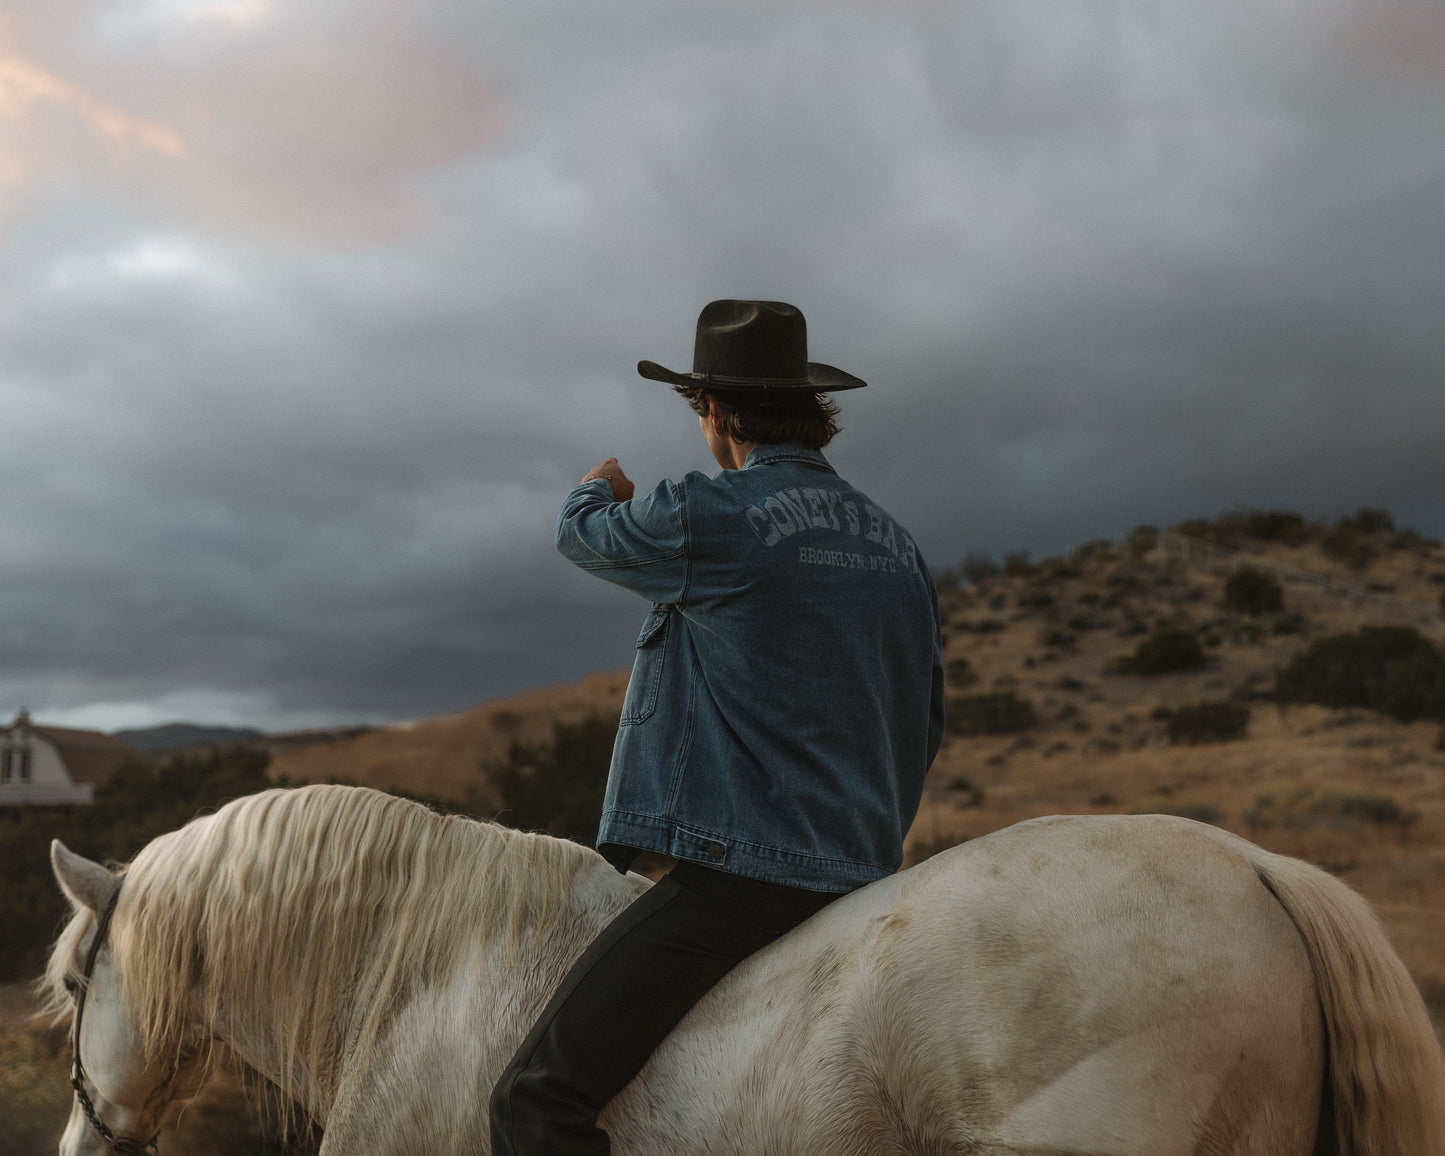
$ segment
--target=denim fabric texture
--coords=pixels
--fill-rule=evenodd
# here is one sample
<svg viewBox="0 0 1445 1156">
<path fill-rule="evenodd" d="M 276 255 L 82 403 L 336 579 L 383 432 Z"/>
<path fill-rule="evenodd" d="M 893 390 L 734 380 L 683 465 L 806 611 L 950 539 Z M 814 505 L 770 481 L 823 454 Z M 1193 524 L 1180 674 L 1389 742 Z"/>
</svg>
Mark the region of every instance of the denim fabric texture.
<svg viewBox="0 0 1445 1156">
<path fill-rule="evenodd" d="M 927 567 L 904 527 L 835 473 L 823 454 L 800 446 L 755 447 L 741 469 L 662 482 L 651 493 L 615 503 L 605 478 L 582 484 L 566 497 L 557 525 L 557 549 L 578 567 L 649 599 L 612 760 L 598 842 L 666 853 L 741 876 L 823 891 L 847 891 L 895 871 L 943 730 L 943 682 L 937 593 Z"/>
</svg>

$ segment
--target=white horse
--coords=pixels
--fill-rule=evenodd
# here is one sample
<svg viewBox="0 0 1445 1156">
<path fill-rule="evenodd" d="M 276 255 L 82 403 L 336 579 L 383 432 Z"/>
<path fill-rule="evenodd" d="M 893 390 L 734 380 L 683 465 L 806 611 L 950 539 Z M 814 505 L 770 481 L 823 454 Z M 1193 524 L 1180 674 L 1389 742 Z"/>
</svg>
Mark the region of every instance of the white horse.
<svg viewBox="0 0 1445 1156">
<path fill-rule="evenodd" d="M 778 1156 L 1045 1156 L 1436 1156 L 1445 1151 L 1445 1063 L 1417 990 L 1362 899 L 1327 874 L 1204 825 L 1158 816 L 1041 818 L 964 845 L 844 898 L 738 968 L 685 1019 L 602 1117 L 620 1156 L 689 1152 Z M 488 1152 L 487 1099 L 493 1082 L 568 966 L 605 921 L 649 886 L 576 844 L 449 816 L 366 789 L 319 786 L 255 794 L 153 841 L 119 876 L 54 844 L 54 872 L 76 910 L 52 953 L 44 983 L 60 1016 L 82 998 L 77 1037 L 81 1091 L 60 1146 L 65 1156 L 108 1151 L 138 1152 L 198 1086 L 215 1041 L 273 1082 L 324 1127 L 324 1156 Z"/>
</svg>

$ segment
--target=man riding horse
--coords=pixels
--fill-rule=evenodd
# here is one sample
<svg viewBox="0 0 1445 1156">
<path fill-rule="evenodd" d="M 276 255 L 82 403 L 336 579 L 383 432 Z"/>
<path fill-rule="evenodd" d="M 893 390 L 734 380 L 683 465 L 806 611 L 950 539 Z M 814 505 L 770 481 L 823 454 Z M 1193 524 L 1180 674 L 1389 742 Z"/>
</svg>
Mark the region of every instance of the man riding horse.
<svg viewBox="0 0 1445 1156">
<path fill-rule="evenodd" d="M 838 475 L 821 453 L 838 429 L 831 392 L 864 386 L 863 380 L 808 359 L 802 312 L 781 302 L 723 300 L 706 305 L 698 320 L 692 373 L 678 373 L 643 360 L 639 374 L 671 385 L 691 403 L 721 474 L 666 481 L 639 498 L 615 457 L 590 470 L 562 504 L 557 547 L 572 563 L 649 600 L 612 760 L 598 840 L 599 850 L 624 873 L 642 850 L 677 860 L 670 873 L 610 923 L 577 961 L 495 1087 L 490 1104 L 494 1154 L 607 1154 L 611 1146 L 596 1118 L 691 1007 L 736 964 L 847 892 L 894 872 L 944 729 L 940 623 L 935 585 L 912 539 L 898 522 Z"/>
</svg>

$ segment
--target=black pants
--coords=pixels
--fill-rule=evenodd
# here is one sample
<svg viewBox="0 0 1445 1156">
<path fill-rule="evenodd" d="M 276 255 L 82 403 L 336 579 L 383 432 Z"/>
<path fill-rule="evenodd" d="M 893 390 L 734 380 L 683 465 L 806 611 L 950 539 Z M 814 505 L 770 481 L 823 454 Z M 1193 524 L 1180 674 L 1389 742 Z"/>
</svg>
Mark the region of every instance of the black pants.
<svg viewBox="0 0 1445 1156">
<path fill-rule="evenodd" d="M 611 1151 L 608 1136 L 595 1124 L 598 1113 L 638 1072 L 661 1041 L 700 998 L 740 961 L 786 932 L 839 896 L 745 879 L 684 861 L 608 924 L 573 966 L 495 1087 L 490 1102 L 493 1156 L 604 1156 Z"/>
</svg>

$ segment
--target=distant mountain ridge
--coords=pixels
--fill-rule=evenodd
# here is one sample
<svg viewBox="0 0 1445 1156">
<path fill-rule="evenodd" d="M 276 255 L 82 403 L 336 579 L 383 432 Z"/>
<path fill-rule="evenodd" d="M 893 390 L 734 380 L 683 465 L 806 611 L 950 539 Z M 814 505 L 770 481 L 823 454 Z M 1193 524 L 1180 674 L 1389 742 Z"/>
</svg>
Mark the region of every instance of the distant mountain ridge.
<svg viewBox="0 0 1445 1156">
<path fill-rule="evenodd" d="M 112 732 L 114 737 L 126 742 L 143 754 L 153 754 L 169 751 L 176 748 L 198 746 L 233 745 L 255 742 L 266 737 L 265 732 L 252 728 L 241 728 L 180 723 L 173 723 L 149 728 L 128 729 Z"/>
</svg>

